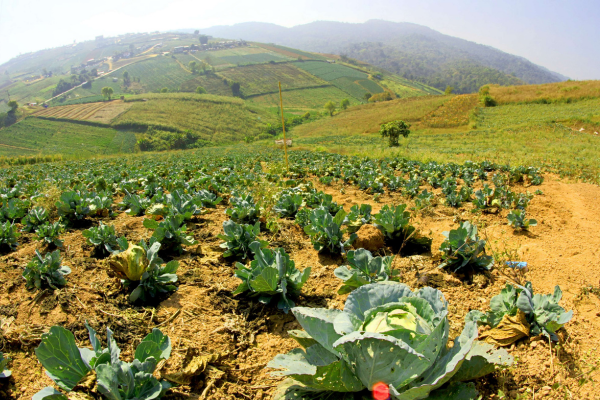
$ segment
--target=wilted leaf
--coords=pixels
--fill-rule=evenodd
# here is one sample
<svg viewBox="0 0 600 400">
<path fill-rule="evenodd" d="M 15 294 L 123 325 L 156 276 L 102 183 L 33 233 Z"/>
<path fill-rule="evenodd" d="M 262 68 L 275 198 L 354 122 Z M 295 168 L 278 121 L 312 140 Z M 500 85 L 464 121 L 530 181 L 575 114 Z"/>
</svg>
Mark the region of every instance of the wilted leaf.
<svg viewBox="0 0 600 400">
<path fill-rule="evenodd" d="M 529 336 L 530 326 L 526 319 L 525 314 L 519 310 L 515 316 L 505 315 L 496 327 L 480 335 L 480 339 L 488 343 L 500 346 L 508 346 L 522 338 Z"/>
</svg>

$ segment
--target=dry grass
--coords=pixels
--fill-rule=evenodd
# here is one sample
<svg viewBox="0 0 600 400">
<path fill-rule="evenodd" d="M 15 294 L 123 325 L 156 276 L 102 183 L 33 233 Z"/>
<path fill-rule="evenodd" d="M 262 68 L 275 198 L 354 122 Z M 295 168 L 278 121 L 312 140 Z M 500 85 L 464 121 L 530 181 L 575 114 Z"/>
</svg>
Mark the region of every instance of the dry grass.
<svg viewBox="0 0 600 400">
<path fill-rule="evenodd" d="M 423 118 L 423 125 L 427 127 L 439 128 L 463 126 L 469 124 L 469 116 L 471 112 L 479 103 L 478 95 L 474 94 L 456 96 L 434 111 Z"/>
<path fill-rule="evenodd" d="M 396 120 L 403 120 L 409 122 L 415 122 L 438 108 L 451 98 L 450 96 L 426 96 L 415 98 L 401 99 L 352 107 L 330 118 L 325 118 L 312 123 L 304 124 L 294 128 L 292 134 L 297 137 L 314 136 L 347 135 L 378 132 L 381 124 Z"/>
<path fill-rule="evenodd" d="M 496 85 L 490 85 L 490 95 L 496 100 L 498 104 L 523 103 L 541 103 L 568 102 L 583 99 L 600 97 L 600 80 L 590 80 L 588 81 L 567 81 L 563 82 L 538 85 L 528 85 L 503 87 Z"/>
</svg>

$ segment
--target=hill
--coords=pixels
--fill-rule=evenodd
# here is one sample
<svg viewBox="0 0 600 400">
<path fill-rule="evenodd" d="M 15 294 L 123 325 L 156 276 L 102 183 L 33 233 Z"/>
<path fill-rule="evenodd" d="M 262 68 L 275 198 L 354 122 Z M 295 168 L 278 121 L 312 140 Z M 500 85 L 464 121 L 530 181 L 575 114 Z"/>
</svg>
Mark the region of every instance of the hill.
<svg viewBox="0 0 600 400">
<path fill-rule="evenodd" d="M 272 24 L 251 22 L 227 26 L 218 26 L 202 30 L 203 33 L 219 37 L 236 38 L 241 37 L 247 40 L 275 43 L 315 52 L 343 54 L 385 69 L 409 79 L 418 81 L 442 90 L 448 85 L 453 86 L 460 93 L 476 92 L 480 85 L 491 83 L 505 85 L 511 85 L 523 83 L 538 84 L 567 80 L 564 76 L 532 63 L 524 58 L 512 55 L 490 47 L 443 34 L 424 26 L 408 23 L 398 23 L 379 20 L 371 20 L 364 23 L 348 23 L 321 21 L 287 28 Z"/>
<path fill-rule="evenodd" d="M 292 95 L 290 106 L 299 109 L 320 107 L 327 101 L 339 102 L 346 97 L 353 103 L 365 101 L 366 93 L 375 94 L 388 91 L 392 97 L 406 97 L 440 93 L 435 89 L 380 70 L 366 63 L 345 63 L 339 57 L 317 54 L 277 45 L 240 41 L 211 40 L 201 44 L 199 35 L 179 33 L 121 35 L 114 38 L 105 38 L 22 55 L 0 66 L 0 87 L 2 91 L 0 98 L 0 112 L 7 112 L 9 97 L 21 104 L 49 102 L 54 105 L 71 104 L 101 100 L 103 87 L 111 87 L 114 97 L 134 94 L 168 92 L 195 92 L 201 88 L 208 93 L 223 96 L 250 98 L 273 94 L 278 90 L 276 82 L 281 82 L 283 91 L 302 90 L 301 96 Z M 324 79 L 321 75 L 333 72 L 336 78 Z"/>
<path fill-rule="evenodd" d="M 365 156 L 400 156 L 423 161 L 453 161 L 458 163 L 490 159 L 513 164 L 532 164 L 543 166 L 546 170 L 600 184 L 600 168 L 597 162 L 600 156 L 600 81 L 571 82 L 509 87 L 491 87 L 490 92 L 500 105 L 493 107 L 483 107 L 477 95 L 437 96 L 402 99 L 381 103 L 351 107 L 329 118 L 325 118 L 293 128 L 289 133 L 298 147 Z M 390 148 L 378 133 L 381 124 L 398 119 L 411 123 L 411 133 L 407 139 L 401 139 L 400 148 Z"/>
</svg>

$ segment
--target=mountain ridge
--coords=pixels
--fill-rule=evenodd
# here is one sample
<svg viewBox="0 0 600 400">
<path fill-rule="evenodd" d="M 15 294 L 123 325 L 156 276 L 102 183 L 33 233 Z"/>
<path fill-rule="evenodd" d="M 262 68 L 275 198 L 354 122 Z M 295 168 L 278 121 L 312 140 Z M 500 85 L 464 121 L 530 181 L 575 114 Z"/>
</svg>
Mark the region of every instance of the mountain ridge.
<svg viewBox="0 0 600 400">
<path fill-rule="evenodd" d="M 223 25 L 202 29 L 201 33 L 224 38 L 241 38 L 254 41 L 279 44 L 313 52 L 341 54 L 367 62 L 401 75 L 415 79 L 443 90 L 446 85 L 459 84 L 459 92 L 472 92 L 478 89 L 477 85 L 490 83 L 505 84 L 519 84 L 516 78 L 524 83 L 533 84 L 557 82 L 567 80 L 565 76 L 533 63 L 524 57 L 510 54 L 490 46 L 443 34 L 429 27 L 412 23 L 377 20 L 369 20 L 364 23 L 351 23 L 328 21 L 317 21 L 288 28 L 271 23 L 247 22 L 228 26 Z M 457 64 L 470 65 L 470 69 L 482 71 L 475 78 L 463 75 L 457 82 L 448 81 L 442 77 L 455 72 Z M 419 63 L 434 69 L 429 74 L 419 74 L 420 65 L 412 65 L 411 58 L 420 60 Z M 485 82 L 486 76 L 495 76 L 495 81 Z M 374 48 L 378 48 L 379 54 L 372 53 L 367 55 Z"/>
</svg>

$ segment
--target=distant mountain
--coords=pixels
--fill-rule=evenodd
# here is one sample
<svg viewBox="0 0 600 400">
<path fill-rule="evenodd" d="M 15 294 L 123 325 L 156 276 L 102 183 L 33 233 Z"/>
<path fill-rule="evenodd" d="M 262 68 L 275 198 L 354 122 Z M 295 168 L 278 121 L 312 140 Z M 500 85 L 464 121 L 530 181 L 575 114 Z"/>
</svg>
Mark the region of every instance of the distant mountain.
<svg viewBox="0 0 600 400">
<path fill-rule="evenodd" d="M 531 62 L 524 58 L 503 52 L 492 47 L 445 35 L 427 27 L 410 23 L 399 23 L 380 20 L 371 20 L 364 23 L 346 23 L 326 21 L 320 21 L 288 28 L 268 23 L 249 22 L 228 26 L 215 26 L 200 31 L 215 37 L 274 43 L 314 52 L 342 54 L 377 66 L 411 79 L 419 81 L 442 90 L 448 85 L 453 86 L 458 93 L 476 92 L 481 85 L 490 83 L 509 85 L 526 83 L 535 84 L 564 81 L 568 78 Z"/>
</svg>

